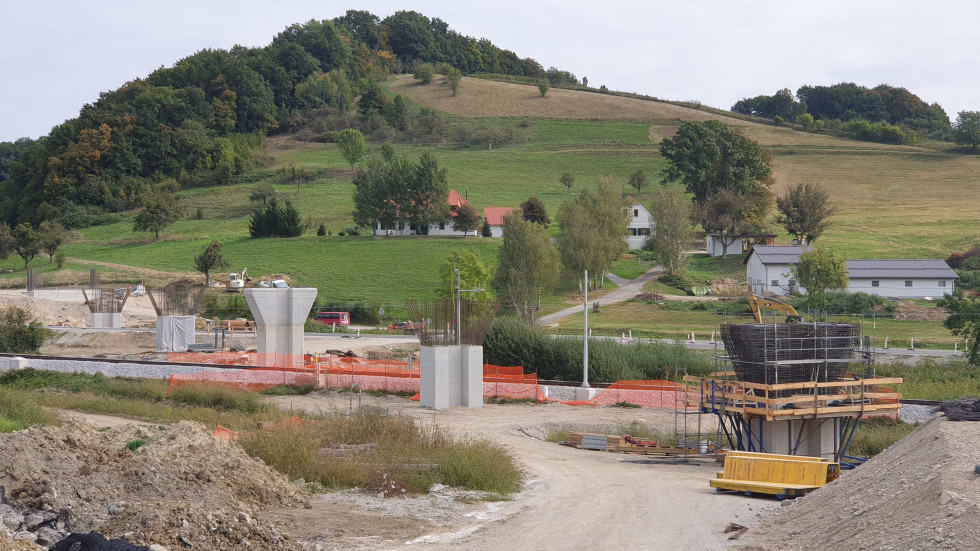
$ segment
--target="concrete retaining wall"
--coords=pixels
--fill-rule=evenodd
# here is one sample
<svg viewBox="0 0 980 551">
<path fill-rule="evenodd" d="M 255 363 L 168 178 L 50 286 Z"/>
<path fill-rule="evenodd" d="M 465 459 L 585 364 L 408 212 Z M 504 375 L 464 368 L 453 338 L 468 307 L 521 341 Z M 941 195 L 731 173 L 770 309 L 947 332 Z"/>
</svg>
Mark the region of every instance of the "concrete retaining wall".
<svg viewBox="0 0 980 551">
<path fill-rule="evenodd" d="M 150 378 L 169 378 L 172 373 L 189 374 L 205 371 L 223 372 L 229 369 L 191 364 L 169 364 L 126 362 L 110 362 L 93 359 L 63 358 L 41 358 L 6 356 L 0 356 L 0 370 L 5 371 L 13 367 L 29 367 L 40 370 L 46 370 L 72 373 L 77 372 L 89 374 L 101 373 L 106 376 L 116 377 L 120 376 Z"/>
</svg>

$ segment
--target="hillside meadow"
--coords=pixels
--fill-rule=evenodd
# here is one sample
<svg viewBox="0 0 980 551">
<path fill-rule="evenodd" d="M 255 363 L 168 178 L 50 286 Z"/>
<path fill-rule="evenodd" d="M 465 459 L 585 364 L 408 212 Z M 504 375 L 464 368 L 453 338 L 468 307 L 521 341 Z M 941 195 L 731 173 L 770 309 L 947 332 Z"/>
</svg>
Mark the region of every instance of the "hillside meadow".
<svg viewBox="0 0 980 551">
<path fill-rule="evenodd" d="M 553 217 L 560 205 L 601 176 L 610 175 L 621 182 L 623 192 L 646 204 L 665 164 L 658 150 L 659 139 L 673 134 L 682 120 L 721 119 L 774 150 L 775 192 L 801 181 L 824 184 L 839 208 L 834 222 L 822 239 L 852 258 L 942 258 L 980 243 L 974 214 L 980 211 L 980 156 L 959 155 L 934 147 L 891 146 L 850 140 L 763 123 L 678 104 L 581 91 L 553 89 L 542 99 L 536 87 L 467 78 L 454 98 L 439 78 L 426 87 L 403 75 L 389 81 L 390 92 L 439 110 L 456 126 L 507 128 L 515 138 L 510 143 L 459 148 L 448 141 L 424 146 L 401 140 L 393 145 L 398 153 L 415 157 L 429 147 L 448 172 L 449 186 L 468 198 L 479 213 L 486 206 L 516 206 L 533 194 L 541 199 Z M 385 306 L 386 311 L 403 313 L 404 299 L 432 297 L 439 283 L 438 268 L 452 250 L 475 250 L 493 267 L 500 239 L 445 237 L 412 237 L 338 236 L 352 224 L 352 171 L 334 144 L 300 142 L 287 136 L 268 137 L 264 147 L 270 164 L 245 175 L 232 185 L 181 191 L 186 217 L 163 231 L 159 242 L 150 234 L 132 232 L 132 216 L 117 223 L 83 229 L 64 250 L 69 258 L 64 270 L 55 270 L 44 255 L 31 262 L 50 284 L 86 283 L 91 267 L 120 282 L 151 278 L 155 284 L 194 274 L 193 259 L 211 239 L 221 240 L 232 272 L 247 267 L 252 276 L 283 275 L 295 285 L 317 286 L 321 300 Z M 303 237 L 288 239 L 252 239 L 248 236 L 249 192 L 260 183 L 271 184 L 297 207 L 310 229 Z M 695 317 L 684 322 L 673 314 L 648 329 L 649 335 L 689 332 L 688 327 L 710 327 L 714 323 Z M 15 256 L 0 264 L 7 286 L 24 285 L 23 261 Z M 299 186 L 277 183 L 279 169 L 306 169 L 317 177 Z M 652 182 L 641 194 L 626 184 L 630 173 L 642 168 Z M 614 270 L 632 278 L 639 269 L 626 261 Z M 557 181 L 565 171 L 577 177 L 570 191 Z M 548 300 L 545 310 L 558 310 L 568 302 L 557 297 Z M 621 315 L 648 318 L 650 312 L 627 309 Z M 313 232 L 322 222 L 331 235 L 318 238 Z M 625 325 L 611 322 L 608 331 L 620 331 Z M 788 243 L 790 238 L 781 234 L 777 242 Z"/>
</svg>

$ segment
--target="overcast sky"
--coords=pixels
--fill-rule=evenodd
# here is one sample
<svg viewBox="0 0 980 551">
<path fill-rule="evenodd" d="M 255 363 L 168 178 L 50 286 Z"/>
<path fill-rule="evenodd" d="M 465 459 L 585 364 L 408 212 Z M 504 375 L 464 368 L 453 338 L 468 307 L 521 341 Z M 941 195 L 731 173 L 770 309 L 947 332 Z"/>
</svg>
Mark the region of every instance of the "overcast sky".
<svg viewBox="0 0 980 551">
<path fill-rule="evenodd" d="M 980 3 L 969 0 L 829 0 L 805 3 L 788 0 L 494 0 L 486 3 L 457 0 L 317 0 L 171 0 L 165 3 L 124 0 L 34 0 L 4 3 L 0 16 L 0 141 L 47 135 L 52 127 L 78 115 L 81 107 L 98 99 L 98 95 L 206 48 L 229 48 L 234 45 L 265 46 L 289 24 L 341 16 L 348 9 L 365 9 L 382 18 L 399 10 L 412 10 L 443 20 L 460 33 L 489 40 L 524 57 L 586 77 L 592 86 L 645 94 L 671 100 L 695 100 L 726 110 L 741 98 L 776 92 L 783 88 L 853 82 L 870 88 L 883 83 L 908 89 L 928 103 L 939 103 L 953 121 L 960 110 L 980 110 L 980 72 L 975 49 L 980 25 Z"/>
</svg>

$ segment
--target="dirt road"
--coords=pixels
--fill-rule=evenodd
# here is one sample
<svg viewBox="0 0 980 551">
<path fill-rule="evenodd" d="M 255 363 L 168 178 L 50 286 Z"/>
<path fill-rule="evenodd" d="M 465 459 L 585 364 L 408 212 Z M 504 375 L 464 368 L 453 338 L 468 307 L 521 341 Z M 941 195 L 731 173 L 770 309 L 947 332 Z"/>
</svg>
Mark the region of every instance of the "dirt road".
<svg viewBox="0 0 980 551">
<path fill-rule="evenodd" d="M 349 505 L 331 508 L 336 520 L 351 530 L 349 539 L 332 532 L 328 541 L 339 548 L 341 543 L 360 549 L 398 549 L 402 548 L 496 550 L 527 549 L 610 549 L 614 548 L 700 551 L 733 546 L 723 531 L 730 521 L 753 527 L 761 510 L 779 507 L 776 501 L 718 494 L 707 484 L 721 467 L 713 460 L 693 460 L 687 464 L 648 464 L 649 457 L 579 450 L 544 441 L 550 428 L 564 426 L 598 432 L 611 432 L 632 422 L 642 422 L 670 431 L 674 424 L 673 410 L 574 407 L 555 404 L 487 404 L 481 409 L 455 408 L 437 411 L 422 408 L 415 402 L 393 397 L 377 398 L 362 397 L 363 404 L 380 407 L 461 433 L 491 438 L 511 450 L 525 470 L 527 489 L 509 502 L 477 504 L 459 522 L 420 524 L 413 533 L 397 521 L 399 508 L 394 504 L 385 516 L 393 521 L 377 523 L 377 510 L 400 499 L 376 499 L 373 503 L 351 508 L 347 496 L 324 495 L 321 499 Z M 347 411 L 351 396 L 332 394 L 272 399 L 281 407 L 314 411 Z M 373 539 L 367 540 L 357 527 L 373 521 Z M 748 534 L 736 543 L 746 543 Z"/>
</svg>

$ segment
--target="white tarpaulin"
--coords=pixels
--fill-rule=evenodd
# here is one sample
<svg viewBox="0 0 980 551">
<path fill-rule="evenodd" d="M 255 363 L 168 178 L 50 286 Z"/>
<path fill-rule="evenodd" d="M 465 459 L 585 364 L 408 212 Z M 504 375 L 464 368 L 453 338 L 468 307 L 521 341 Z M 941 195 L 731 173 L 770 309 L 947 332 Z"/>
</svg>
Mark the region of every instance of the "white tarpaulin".
<svg viewBox="0 0 980 551">
<path fill-rule="evenodd" d="M 195 316 L 190 315 L 186 316 L 161 316 L 157 317 L 156 334 L 156 348 L 158 352 L 187 352 L 189 344 L 195 343 Z"/>
</svg>

